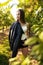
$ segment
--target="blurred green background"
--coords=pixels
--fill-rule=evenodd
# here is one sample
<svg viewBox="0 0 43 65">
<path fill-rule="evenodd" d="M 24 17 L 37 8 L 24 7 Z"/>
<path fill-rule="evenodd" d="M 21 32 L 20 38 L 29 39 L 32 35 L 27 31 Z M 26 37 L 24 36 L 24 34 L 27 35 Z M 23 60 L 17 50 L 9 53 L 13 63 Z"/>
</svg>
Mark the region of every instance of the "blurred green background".
<svg viewBox="0 0 43 65">
<path fill-rule="evenodd" d="M 27 40 L 25 44 L 27 44 L 28 46 L 30 45 L 30 46 L 33 45 L 32 49 L 30 54 L 28 54 L 28 56 L 22 62 L 19 61 L 20 63 L 17 64 L 12 64 L 12 65 L 32 65 L 32 63 L 31 64 L 32 60 L 38 61 L 36 62 L 36 64 L 33 65 L 43 65 L 43 0 L 18 0 L 19 4 L 17 4 L 17 8 L 23 8 L 25 12 L 25 14 L 26 16 L 25 16 L 25 20 L 30 23 L 31 32 L 33 32 L 35 35 Z M 8 35 L 9 34 L 9 29 L 12 23 L 15 22 L 15 18 L 13 16 L 10 11 L 14 5 L 13 3 L 10 7 L 9 2 L 11 2 L 12 0 L 6 0 L 6 2 L 3 3 L 0 3 L 0 65 L 8 65 L 9 64 L 9 59 L 11 57 L 11 51 L 9 46 Z M 40 44 L 35 45 L 35 43 L 37 43 L 37 42 Z M 31 59 L 31 57 L 33 58 Z M 37 63 L 37 62 L 39 62 Z M 7 5 L 8 4 L 8 5 Z M 6 6 L 6 7 L 5 6 Z M 33 44 L 34 44 L 34 45 Z M 39 64 L 38 64 L 39 63 Z"/>
</svg>

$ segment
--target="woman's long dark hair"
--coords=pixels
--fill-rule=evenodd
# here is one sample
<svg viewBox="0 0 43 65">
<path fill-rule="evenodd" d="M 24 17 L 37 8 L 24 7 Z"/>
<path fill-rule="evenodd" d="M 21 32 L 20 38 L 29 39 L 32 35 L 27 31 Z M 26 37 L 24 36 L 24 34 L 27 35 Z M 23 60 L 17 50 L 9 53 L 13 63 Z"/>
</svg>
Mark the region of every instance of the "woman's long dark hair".
<svg viewBox="0 0 43 65">
<path fill-rule="evenodd" d="M 18 11 L 20 11 L 20 19 L 22 23 L 25 23 L 25 13 L 23 9 L 19 9 Z"/>
</svg>

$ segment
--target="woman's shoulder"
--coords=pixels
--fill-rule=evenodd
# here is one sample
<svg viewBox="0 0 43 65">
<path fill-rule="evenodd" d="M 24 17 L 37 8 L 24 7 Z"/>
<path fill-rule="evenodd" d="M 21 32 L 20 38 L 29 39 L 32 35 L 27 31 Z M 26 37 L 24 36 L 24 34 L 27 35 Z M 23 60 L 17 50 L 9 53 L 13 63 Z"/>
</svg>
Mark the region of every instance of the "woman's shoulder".
<svg viewBox="0 0 43 65">
<path fill-rule="evenodd" d="M 13 22 L 11 26 L 15 26 L 17 23 L 18 22 Z"/>
<path fill-rule="evenodd" d="M 13 22 L 12 25 L 18 24 L 17 23 L 17 22 Z"/>
<path fill-rule="evenodd" d="M 16 27 L 17 22 L 13 22 L 10 27 L 11 30 L 15 25 Z"/>
</svg>

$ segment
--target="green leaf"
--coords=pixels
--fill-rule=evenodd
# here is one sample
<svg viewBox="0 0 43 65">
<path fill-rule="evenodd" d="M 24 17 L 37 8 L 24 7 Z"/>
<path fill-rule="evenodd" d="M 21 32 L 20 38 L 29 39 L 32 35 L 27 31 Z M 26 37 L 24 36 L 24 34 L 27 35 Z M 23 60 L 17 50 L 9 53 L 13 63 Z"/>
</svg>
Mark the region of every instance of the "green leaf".
<svg viewBox="0 0 43 65">
<path fill-rule="evenodd" d="M 30 38 L 26 40 L 24 44 L 26 45 L 30 45 L 35 44 L 38 40 L 38 38 L 36 37 L 30 37 Z"/>
<path fill-rule="evenodd" d="M 24 58 L 26 59 L 20 64 L 23 65 L 29 65 L 30 61 L 28 57 Z"/>
<path fill-rule="evenodd" d="M 39 34 L 39 38 L 42 43 L 43 41 L 43 31 Z"/>
</svg>

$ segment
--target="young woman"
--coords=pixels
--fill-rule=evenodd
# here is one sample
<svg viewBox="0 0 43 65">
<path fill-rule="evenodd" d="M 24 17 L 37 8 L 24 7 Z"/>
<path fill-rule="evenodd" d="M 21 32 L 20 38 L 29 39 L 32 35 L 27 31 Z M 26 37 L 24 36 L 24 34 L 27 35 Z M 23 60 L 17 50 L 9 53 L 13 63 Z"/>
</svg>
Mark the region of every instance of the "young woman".
<svg viewBox="0 0 43 65">
<path fill-rule="evenodd" d="M 20 8 L 17 12 L 17 21 L 11 25 L 10 31 L 9 34 L 9 41 L 12 52 L 12 58 L 15 57 L 16 57 L 18 50 L 18 49 L 23 48 L 29 47 L 24 45 L 23 46 L 24 41 L 28 38 L 28 35 L 27 30 L 29 32 L 27 28 L 27 26 L 25 20 L 25 14 L 23 10 L 21 9 Z"/>
</svg>

